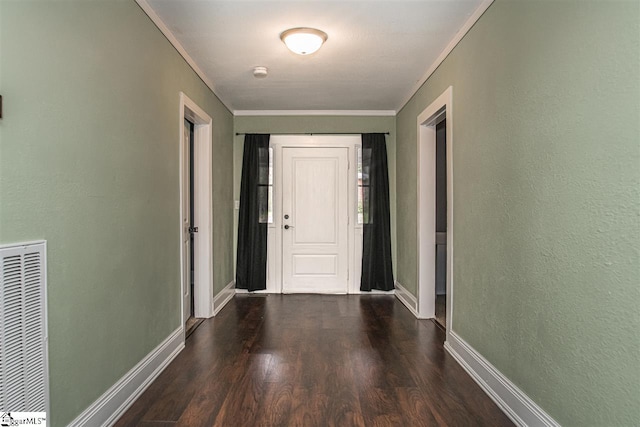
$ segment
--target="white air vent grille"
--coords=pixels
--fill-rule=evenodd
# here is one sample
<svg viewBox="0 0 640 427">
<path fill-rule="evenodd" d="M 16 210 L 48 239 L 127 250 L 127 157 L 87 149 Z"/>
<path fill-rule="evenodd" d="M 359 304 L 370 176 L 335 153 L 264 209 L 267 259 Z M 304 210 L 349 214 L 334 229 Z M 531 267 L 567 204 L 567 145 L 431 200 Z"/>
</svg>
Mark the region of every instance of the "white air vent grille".
<svg viewBox="0 0 640 427">
<path fill-rule="evenodd" d="M 32 412 L 48 410 L 47 346 L 46 317 L 46 283 L 45 242 L 0 247 L 0 411 L 27 411 Z"/>
</svg>

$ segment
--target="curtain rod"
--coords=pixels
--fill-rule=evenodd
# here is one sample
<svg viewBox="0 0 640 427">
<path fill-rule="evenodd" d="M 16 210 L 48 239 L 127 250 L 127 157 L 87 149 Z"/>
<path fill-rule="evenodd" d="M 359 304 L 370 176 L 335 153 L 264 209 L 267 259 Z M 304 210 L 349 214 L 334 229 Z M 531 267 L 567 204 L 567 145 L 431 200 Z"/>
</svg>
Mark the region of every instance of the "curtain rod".
<svg viewBox="0 0 640 427">
<path fill-rule="evenodd" d="M 272 135 L 361 135 L 362 132 L 331 132 L 333 133 L 325 132 L 317 132 L 295 133 L 287 133 L 277 132 Z M 235 135 L 238 136 L 242 135 L 246 135 L 247 133 L 236 132 Z M 390 132 L 380 132 L 386 135 L 390 135 Z M 363 132 L 365 133 L 377 133 L 375 132 Z M 254 133 L 259 133 L 258 131 Z"/>
</svg>

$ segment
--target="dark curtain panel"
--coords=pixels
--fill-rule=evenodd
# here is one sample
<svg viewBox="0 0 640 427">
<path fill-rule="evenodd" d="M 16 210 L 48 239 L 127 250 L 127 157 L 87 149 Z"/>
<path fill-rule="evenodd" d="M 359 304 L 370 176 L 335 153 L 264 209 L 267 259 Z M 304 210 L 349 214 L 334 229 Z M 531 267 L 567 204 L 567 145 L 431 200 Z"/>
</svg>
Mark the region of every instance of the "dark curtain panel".
<svg viewBox="0 0 640 427">
<path fill-rule="evenodd" d="M 362 134 L 362 176 L 363 198 L 363 247 L 361 291 L 369 291 L 373 289 L 386 291 L 394 289 L 391 248 L 389 188 L 386 143 L 384 134 Z"/>
<path fill-rule="evenodd" d="M 236 280 L 236 288 L 245 289 L 252 291 L 266 289 L 267 246 L 268 206 L 269 178 L 269 143 L 270 135 L 256 134 L 245 134 L 240 197 L 237 251 Z"/>
</svg>

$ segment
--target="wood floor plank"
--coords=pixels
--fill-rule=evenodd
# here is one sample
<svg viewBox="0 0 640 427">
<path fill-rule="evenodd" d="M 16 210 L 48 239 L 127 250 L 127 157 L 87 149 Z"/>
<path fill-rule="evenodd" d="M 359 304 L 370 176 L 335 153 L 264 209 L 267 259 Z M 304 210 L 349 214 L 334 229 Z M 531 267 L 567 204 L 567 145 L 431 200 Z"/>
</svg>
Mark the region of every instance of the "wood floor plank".
<svg viewBox="0 0 640 427">
<path fill-rule="evenodd" d="M 174 422 L 178 420 L 184 411 L 194 395 L 196 386 L 192 382 L 196 380 L 196 377 L 190 377 L 182 376 L 176 381 L 170 384 L 160 397 L 149 409 L 144 415 L 143 420 L 148 421 L 170 421 Z"/>
<path fill-rule="evenodd" d="M 256 425 L 265 426 L 287 426 L 291 418 L 291 414 L 293 403 L 293 385 L 285 382 L 272 382 L 267 385 L 265 391 L 264 398 L 260 406 L 256 420 Z"/>
<path fill-rule="evenodd" d="M 383 389 L 374 387 L 368 387 L 361 390 L 359 395 L 359 399 L 362 409 L 365 425 L 370 426 L 398 426 L 403 425 L 403 420 L 401 415 L 398 410 L 399 404 L 396 394 L 390 393 Z"/>
<path fill-rule="evenodd" d="M 327 406 L 329 399 L 327 395 L 313 391 L 307 388 L 296 386 L 293 392 L 293 401 L 290 419 L 287 425 L 310 427 L 322 427 L 328 425 L 327 416 Z"/>
<path fill-rule="evenodd" d="M 142 421 L 137 424 L 138 427 L 172 427 L 176 425 L 174 422 L 164 421 Z"/>
<path fill-rule="evenodd" d="M 448 425 L 442 417 L 432 407 L 432 402 L 423 398 L 422 394 L 418 388 L 397 388 L 396 395 L 400 404 L 401 414 L 404 421 L 402 424 L 420 427 L 444 426 Z M 451 425 L 456 425 L 452 423 Z"/>
<path fill-rule="evenodd" d="M 215 375 L 211 375 L 205 380 L 201 389 L 194 395 L 176 423 L 175 427 L 206 426 L 213 425 L 222 405 L 228 394 L 230 384 L 219 380 Z"/>
<path fill-rule="evenodd" d="M 329 426 L 512 426 L 511 422 L 443 348 L 444 332 L 431 321 L 415 319 L 393 296 L 271 295 L 261 297 L 237 296 L 214 318 L 205 320 L 189 338 L 183 351 L 116 423 L 116 427 L 284 426 L 324 427 Z"/>
<path fill-rule="evenodd" d="M 214 425 L 226 426 L 235 425 L 245 425 L 247 426 L 256 425 L 256 419 L 258 416 L 258 410 L 264 397 L 267 383 L 265 379 L 270 369 L 273 357 L 265 354 L 248 355 L 242 355 L 247 359 L 244 363 L 237 365 L 241 367 L 242 373 L 238 380 L 232 382 L 231 386 L 215 420 Z"/>
</svg>

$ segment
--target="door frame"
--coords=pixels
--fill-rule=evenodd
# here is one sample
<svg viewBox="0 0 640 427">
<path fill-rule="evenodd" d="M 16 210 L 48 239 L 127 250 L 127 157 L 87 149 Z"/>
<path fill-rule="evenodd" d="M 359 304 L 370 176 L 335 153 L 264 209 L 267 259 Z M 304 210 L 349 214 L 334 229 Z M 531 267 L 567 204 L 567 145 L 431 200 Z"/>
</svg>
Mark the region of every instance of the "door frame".
<svg viewBox="0 0 640 427">
<path fill-rule="evenodd" d="M 184 200 L 184 183 L 189 181 L 189 173 L 188 160 L 183 156 L 185 145 L 190 143 L 184 137 L 183 127 L 185 118 L 194 123 L 194 222 L 198 229 L 194 241 L 194 316 L 205 318 L 213 316 L 213 243 L 212 168 L 212 118 L 184 93 L 180 91 L 179 114 L 179 172 L 180 204 L 180 287 L 181 323 L 184 329 L 185 316 L 190 307 L 185 307 L 184 298 L 191 284 L 184 283 L 185 269 L 190 267 L 185 265 L 183 244 Z"/>
<path fill-rule="evenodd" d="M 435 238 L 435 197 L 436 179 L 435 168 L 436 136 L 435 125 L 446 117 L 447 215 L 446 306 L 446 338 L 448 342 L 452 327 L 453 299 L 453 149 L 453 133 L 452 87 L 450 86 L 424 110 L 417 117 L 417 179 L 417 220 L 418 235 L 417 254 L 418 265 L 417 272 L 418 284 L 417 288 L 418 318 L 433 318 L 435 314 L 435 295 L 436 291 L 435 274 L 436 251 Z"/>
<path fill-rule="evenodd" d="M 282 206 L 283 199 L 282 194 L 283 185 L 282 154 L 283 148 L 348 148 L 348 194 L 347 198 L 348 214 L 347 242 L 348 250 L 348 269 L 347 294 L 359 293 L 360 275 L 361 266 L 356 261 L 356 243 L 362 240 L 362 226 L 357 226 L 356 187 L 356 148 L 361 145 L 361 136 L 340 134 L 330 135 L 284 135 L 272 134 L 270 140 L 270 146 L 273 150 L 273 214 L 274 222 L 268 226 L 268 246 L 267 289 L 263 293 L 283 293 L 283 242 L 282 235 L 283 229 Z M 360 239 L 357 238 L 359 232 Z"/>
</svg>

